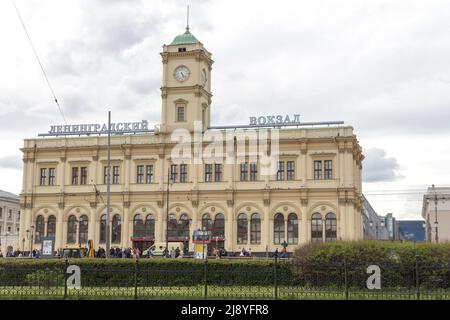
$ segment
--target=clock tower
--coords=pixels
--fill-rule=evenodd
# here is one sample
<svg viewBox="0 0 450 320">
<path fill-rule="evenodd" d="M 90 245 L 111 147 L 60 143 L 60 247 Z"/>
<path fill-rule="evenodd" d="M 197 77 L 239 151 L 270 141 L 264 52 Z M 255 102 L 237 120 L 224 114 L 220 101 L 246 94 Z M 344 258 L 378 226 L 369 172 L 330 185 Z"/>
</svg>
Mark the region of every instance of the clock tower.
<svg viewBox="0 0 450 320">
<path fill-rule="evenodd" d="M 211 72 L 213 61 L 211 58 L 211 53 L 206 50 L 203 45 L 189 30 L 189 25 L 184 33 L 175 37 L 173 41 L 168 45 L 163 45 L 163 52 L 161 53 L 163 66 L 163 78 L 161 90 L 162 102 L 161 124 L 159 130 L 162 133 L 171 133 L 174 129 L 183 128 L 189 130 L 191 133 L 194 129 L 194 121 L 198 121 L 202 122 L 202 131 L 205 131 L 210 125 L 211 89 Z"/>
</svg>

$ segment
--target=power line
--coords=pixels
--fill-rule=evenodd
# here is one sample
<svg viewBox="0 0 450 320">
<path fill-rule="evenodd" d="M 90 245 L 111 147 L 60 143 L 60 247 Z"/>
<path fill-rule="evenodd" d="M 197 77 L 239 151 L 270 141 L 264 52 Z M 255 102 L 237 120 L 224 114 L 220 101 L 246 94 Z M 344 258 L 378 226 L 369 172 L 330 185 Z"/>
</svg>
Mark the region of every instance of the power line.
<svg viewBox="0 0 450 320">
<path fill-rule="evenodd" d="M 43 66 L 36 51 L 32 41 L 29 35 L 26 27 L 22 19 L 14 0 L 11 0 L 14 6 L 17 13 L 19 19 L 22 25 L 33 51 L 36 58 L 49 88 L 53 96 L 55 102 L 63 119 L 65 124 L 67 125 L 67 122 L 57 98 L 53 89 Z"/>
</svg>

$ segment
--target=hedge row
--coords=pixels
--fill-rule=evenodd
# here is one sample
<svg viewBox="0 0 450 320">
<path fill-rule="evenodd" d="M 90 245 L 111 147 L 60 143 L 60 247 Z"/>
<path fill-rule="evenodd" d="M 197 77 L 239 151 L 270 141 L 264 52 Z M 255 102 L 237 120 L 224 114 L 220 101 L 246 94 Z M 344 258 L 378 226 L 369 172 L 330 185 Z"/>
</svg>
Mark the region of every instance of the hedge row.
<svg viewBox="0 0 450 320">
<path fill-rule="evenodd" d="M 299 284 L 316 286 L 325 285 L 357 287 L 361 288 L 365 287 L 368 275 L 367 267 L 371 265 L 379 266 L 381 270 L 381 281 L 384 287 L 414 288 L 418 282 L 421 288 L 433 288 L 450 289 L 450 244 L 410 243 L 404 243 L 389 241 L 355 241 L 350 242 L 316 243 L 300 247 L 294 252 L 294 257 L 297 262 L 297 270 L 294 274 Z"/>
<path fill-rule="evenodd" d="M 317 243 L 313 243 L 299 247 L 294 253 L 294 257 L 300 261 L 309 263 L 329 265 L 346 262 L 349 265 L 367 265 L 371 264 L 384 265 L 414 265 L 416 260 L 417 255 L 421 264 L 432 266 L 446 264 L 450 263 L 450 243 L 441 244 L 401 242 L 387 241 L 360 241 L 344 242 Z"/>
<path fill-rule="evenodd" d="M 190 286 L 203 284 L 205 277 L 205 264 L 202 260 L 162 259 L 142 259 L 137 264 L 134 260 L 124 259 L 73 259 L 68 261 L 69 265 L 74 264 L 80 267 L 82 286 L 107 286 L 116 287 L 134 286 L 136 280 L 140 286 Z M 21 259 L 5 259 L 0 262 L 0 285 L 16 285 L 20 286 L 35 285 L 49 286 L 63 284 L 65 267 L 65 261 L 58 259 L 41 260 Z M 274 283 L 274 262 L 257 260 L 250 261 L 222 260 L 209 260 L 206 266 L 206 276 L 209 285 L 270 285 Z M 292 277 L 291 267 L 287 264 L 279 266 L 277 273 L 286 277 Z"/>
</svg>

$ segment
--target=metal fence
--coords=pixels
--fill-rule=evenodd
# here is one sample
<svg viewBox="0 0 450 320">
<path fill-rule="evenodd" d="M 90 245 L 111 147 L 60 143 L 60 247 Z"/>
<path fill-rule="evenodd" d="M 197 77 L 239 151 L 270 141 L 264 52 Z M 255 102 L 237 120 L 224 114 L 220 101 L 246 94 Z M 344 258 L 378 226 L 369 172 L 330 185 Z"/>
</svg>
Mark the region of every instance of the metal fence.
<svg viewBox="0 0 450 320">
<path fill-rule="evenodd" d="M 236 264 L 217 264 L 206 261 L 201 265 L 176 268 L 151 267 L 151 265 L 139 262 L 124 265 L 118 264 L 83 264 L 78 267 L 76 258 L 61 265 L 49 264 L 24 265 L 0 263 L 0 299 L 450 299 L 450 264 L 440 264 L 426 265 L 417 260 L 413 264 L 371 265 L 348 265 L 345 261 L 331 265 L 306 263 L 297 261 L 280 261 L 275 258 L 271 264 L 256 268 L 250 265 L 246 267 Z M 78 268 L 78 272 L 72 270 L 71 266 Z"/>
</svg>

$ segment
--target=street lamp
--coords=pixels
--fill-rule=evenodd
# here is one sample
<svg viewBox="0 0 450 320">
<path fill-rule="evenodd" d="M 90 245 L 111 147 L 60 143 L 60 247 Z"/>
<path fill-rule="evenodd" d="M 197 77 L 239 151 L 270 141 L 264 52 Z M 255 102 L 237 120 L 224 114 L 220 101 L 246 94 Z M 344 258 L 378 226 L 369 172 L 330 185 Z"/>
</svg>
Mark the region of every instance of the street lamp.
<svg viewBox="0 0 450 320">
<path fill-rule="evenodd" d="M 167 183 L 166 200 L 166 253 L 165 257 L 168 258 L 169 254 L 168 249 L 168 241 L 169 223 L 169 188 L 170 184 L 174 181 L 171 179 L 170 170 L 170 166 L 168 169 Z"/>
</svg>

